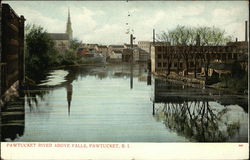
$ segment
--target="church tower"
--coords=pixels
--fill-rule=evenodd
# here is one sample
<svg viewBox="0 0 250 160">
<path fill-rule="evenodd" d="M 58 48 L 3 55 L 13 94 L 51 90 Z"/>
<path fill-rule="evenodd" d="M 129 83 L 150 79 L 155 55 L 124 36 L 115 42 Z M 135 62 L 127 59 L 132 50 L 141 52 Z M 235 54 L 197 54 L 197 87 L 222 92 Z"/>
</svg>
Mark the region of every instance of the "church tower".
<svg viewBox="0 0 250 160">
<path fill-rule="evenodd" d="M 66 32 L 69 36 L 69 40 L 72 40 L 73 35 L 73 31 L 71 25 L 70 12 L 69 8 L 68 10 L 68 19 L 66 27 Z"/>
</svg>

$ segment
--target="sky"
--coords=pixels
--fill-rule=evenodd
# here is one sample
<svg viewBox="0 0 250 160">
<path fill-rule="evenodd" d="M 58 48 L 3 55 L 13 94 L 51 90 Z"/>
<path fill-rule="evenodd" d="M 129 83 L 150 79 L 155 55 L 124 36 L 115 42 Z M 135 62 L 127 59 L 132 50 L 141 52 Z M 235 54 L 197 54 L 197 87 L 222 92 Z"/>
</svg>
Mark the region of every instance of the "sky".
<svg viewBox="0 0 250 160">
<path fill-rule="evenodd" d="M 128 29 L 136 36 L 135 43 L 139 41 L 152 41 L 152 30 L 155 29 L 157 34 L 159 34 L 163 31 L 167 31 L 175 28 L 178 25 L 191 26 L 214 26 L 225 30 L 226 34 L 239 39 L 237 40 L 244 40 L 245 30 L 245 20 L 248 20 L 248 1 L 132 1 L 125 2 L 127 1 L 3 1 L 3 3 L 8 3 L 15 11 L 19 15 L 23 15 L 26 19 L 26 23 L 40 25 L 50 33 L 62 33 L 66 31 L 66 25 L 68 12 L 68 8 L 70 8 L 71 19 L 73 32 L 73 37 L 78 39 L 85 43 L 95 43 L 107 45 L 110 44 L 120 44 L 129 43 L 129 34 L 127 34 Z"/>
</svg>

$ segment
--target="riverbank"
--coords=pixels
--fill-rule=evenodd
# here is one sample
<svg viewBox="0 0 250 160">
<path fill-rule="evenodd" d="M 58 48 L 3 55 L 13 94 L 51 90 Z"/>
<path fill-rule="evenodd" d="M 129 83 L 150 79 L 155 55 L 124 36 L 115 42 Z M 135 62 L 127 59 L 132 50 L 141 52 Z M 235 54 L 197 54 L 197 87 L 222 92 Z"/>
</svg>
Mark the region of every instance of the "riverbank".
<svg viewBox="0 0 250 160">
<path fill-rule="evenodd" d="M 127 62 L 108 62 L 104 63 L 83 63 L 68 65 L 62 65 L 55 67 L 49 68 L 52 69 L 61 69 L 66 67 L 70 67 L 85 66 L 97 66 L 112 65 L 122 64 L 126 64 L 130 65 L 131 63 Z M 133 63 L 134 64 L 143 64 L 143 62 L 136 62 L 138 63 Z"/>
<path fill-rule="evenodd" d="M 67 65 L 63 65 L 55 67 L 49 68 L 53 70 L 54 69 L 62 69 L 66 67 L 70 67 L 85 66 L 102 66 L 106 64 L 98 63 L 82 63 L 84 64 L 79 64 Z"/>
<path fill-rule="evenodd" d="M 232 88 L 222 88 L 220 84 L 221 83 L 216 83 L 211 85 L 207 85 L 205 82 L 205 77 L 194 78 L 193 75 L 190 75 L 186 77 L 179 75 L 175 73 L 172 72 L 168 75 L 167 75 L 163 73 L 153 73 L 156 77 L 163 78 L 168 81 L 172 83 L 177 84 L 193 87 L 198 88 L 208 88 L 218 90 L 224 93 L 228 93 L 231 94 L 245 96 L 247 99 L 248 93 L 248 91 L 241 92 Z"/>
</svg>

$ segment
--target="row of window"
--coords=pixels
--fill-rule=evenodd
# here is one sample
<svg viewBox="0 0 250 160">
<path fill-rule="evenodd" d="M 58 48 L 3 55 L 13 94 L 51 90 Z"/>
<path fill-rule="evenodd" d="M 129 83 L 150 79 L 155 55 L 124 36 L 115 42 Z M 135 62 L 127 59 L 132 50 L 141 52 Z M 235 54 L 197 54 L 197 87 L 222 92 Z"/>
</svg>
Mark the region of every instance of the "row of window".
<svg viewBox="0 0 250 160">
<path fill-rule="evenodd" d="M 211 54 L 211 57 L 210 58 L 218 59 L 222 60 L 231 59 L 237 59 L 237 54 L 235 53 L 231 54 L 233 53 L 230 53 L 226 54 Z M 158 54 L 157 57 L 159 59 L 163 59 L 161 58 L 166 59 L 168 57 L 167 54 Z M 177 58 L 175 55 L 174 58 Z M 192 58 L 193 58 L 193 56 L 189 57 Z"/>
<path fill-rule="evenodd" d="M 228 47 L 222 47 L 224 48 L 218 47 L 220 48 L 205 48 L 207 49 L 202 51 L 204 52 L 208 51 L 209 53 L 210 51 L 217 52 L 236 52 L 237 50 L 236 48 Z M 169 49 L 167 50 L 170 50 L 174 51 L 176 49 L 172 48 L 168 48 L 165 46 L 158 46 L 157 45 L 156 50 L 161 52 L 161 51 Z M 198 53 L 198 50 L 192 49 L 191 50 L 189 49 L 183 51 L 191 51 L 193 52 L 197 51 Z M 180 50 L 184 50 L 182 49 L 184 48 L 180 49 Z"/>
<path fill-rule="evenodd" d="M 158 62 L 157 67 L 167 67 L 167 63 L 166 62 L 160 63 L 162 62 Z M 171 63 L 170 66 L 170 67 L 174 67 L 177 68 L 178 66 L 178 62 L 173 62 L 175 63 Z M 188 66 L 191 67 L 195 67 L 195 63 L 193 62 L 189 62 Z M 183 68 L 183 64 L 181 61 L 179 64 L 179 68 Z M 198 66 L 202 63 L 197 62 L 196 61 L 196 66 Z"/>
</svg>

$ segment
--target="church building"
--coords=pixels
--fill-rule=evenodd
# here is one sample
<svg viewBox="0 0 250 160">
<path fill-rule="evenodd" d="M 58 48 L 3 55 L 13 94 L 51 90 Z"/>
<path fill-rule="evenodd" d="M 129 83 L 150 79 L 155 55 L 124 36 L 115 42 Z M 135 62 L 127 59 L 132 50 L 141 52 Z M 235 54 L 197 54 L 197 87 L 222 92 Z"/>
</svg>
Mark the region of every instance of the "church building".
<svg viewBox="0 0 250 160">
<path fill-rule="evenodd" d="M 69 49 L 70 41 L 72 40 L 73 36 L 73 31 L 71 26 L 70 11 L 69 9 L 68 12 L 68 18 L 66 26 L 66 32 L 64 33 L 49 33 L 49 37 L 50 36 L 53 41 L 54 39 L 56 49 L 60 52 L 58 53 L 64 54 L 67 49 Z"/>
</svg>

